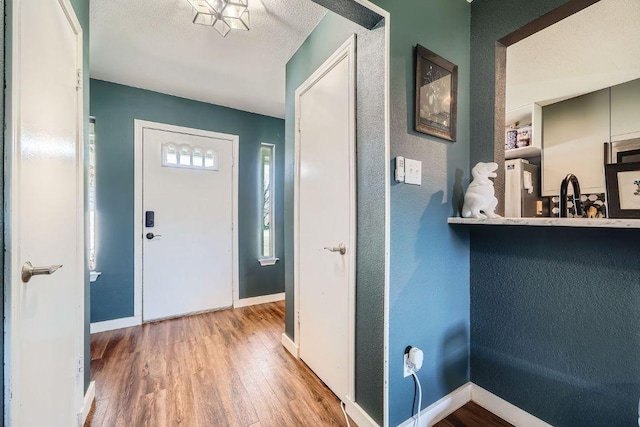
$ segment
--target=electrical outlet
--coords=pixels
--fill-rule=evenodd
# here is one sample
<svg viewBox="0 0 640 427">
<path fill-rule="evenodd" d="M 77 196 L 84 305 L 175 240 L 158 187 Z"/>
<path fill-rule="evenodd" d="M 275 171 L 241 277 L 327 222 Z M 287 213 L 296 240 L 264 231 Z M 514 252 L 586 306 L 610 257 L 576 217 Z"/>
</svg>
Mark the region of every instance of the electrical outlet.
<svg viewBox="0 0 640 427">
<path fill-rule="evenodd" d="M 404 365 L 404 376 L 405 378 L 411 375 L 411 370 L 409 367 L 409 356 L 408 352 L 403 355 Z"/>
</svg>

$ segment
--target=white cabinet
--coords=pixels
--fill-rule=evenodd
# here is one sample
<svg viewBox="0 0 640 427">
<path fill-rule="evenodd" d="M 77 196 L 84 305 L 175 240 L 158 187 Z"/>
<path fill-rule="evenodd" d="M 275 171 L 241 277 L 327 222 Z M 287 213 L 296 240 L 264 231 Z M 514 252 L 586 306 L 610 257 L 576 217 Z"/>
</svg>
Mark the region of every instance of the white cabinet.
<svg viewBox="0 0 640 427">
<path fill-rule="evenodd" d="M 542 145 L 542 109 L 540 105 L 534 103 L 507 112 L 505 116 L 505 143 L 507 139 L 506 133 L 510 130 L 509 126 L 514 123 L 518 122 L 520 127 L 530 125 L 531 127 L 531 137 L 529 145 L 521 148 L 505 149 L 505 159 L 526 158 L 536 157 L 540 156 Z"/>
<path fill-rule="evenodd" d="M 543 108 L 543 116 L 544 126 L 542 136 L 544 149 L 542 153 L 542 196 L 557 196 L 560 192 L 561 182 L 567 174 L 572 173 L 578 178 L 582 193 L 605 193 L 605 184 L 603 171 L 604 157 L 604 143 L 609 141 L 609 88 L 547 106 Z"/>
<path fill-rule="evenodd" d="M 611 87 L 611 142 L 636 138 L 640 137 L 640 79 Z"/>
</svg>

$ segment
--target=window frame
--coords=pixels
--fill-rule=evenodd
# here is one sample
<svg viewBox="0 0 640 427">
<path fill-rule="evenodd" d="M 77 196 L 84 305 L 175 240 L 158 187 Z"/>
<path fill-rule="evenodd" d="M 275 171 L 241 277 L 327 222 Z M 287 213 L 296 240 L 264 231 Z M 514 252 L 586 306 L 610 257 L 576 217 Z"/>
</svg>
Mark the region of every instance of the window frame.
<svg viewBox="0 0 640 427">
<path fill-rule="evenodd" d="M 90 281 L 92 282 L 96 280 L 100 273 L 96 271 L 97 267 L 97 167 L 96 144 L 96 118 L 90 115 L 89 120 L 89 139 L 87 149 L 87 162 L 88 166 L 87 187 L 88 233 L 88 266 L 90 273 Z"/>
<path fill-rule="evenodd" d="M 258 260 L 262 266 L 274 265 L 279 259 L 275 255 L 276 251 L 275 238 L 275 177 L 276 145 L 269 143 L 261 143 L 260 146 L 258 166 L 259 172 L 259 204 L 260 208 L 259 243 L 259 256 Z M 264 223 L 265 217 L 265 206 L 266 202 L 265 191 L 265 160 L 266 155 L 263 150 L 268 150 L 268 156 L 270 157 L 269 166 L 269 228 L 268 232 L 269 236 L 269 254 L 264 254 L 265 242 L 265 227 Z"/>
<path fill-rule="evenodd" d="M 161 166 L 166 167 L 184 169 L 189 169 L 205 171 L 219 171 L 219 154 L 218 150 L 206 149 L 196 145 L 186 144 L 181 144 L 174 142 L 168 142 L 161 145 Z M 194 153 L 200 153 L 202 162 L 200 164 L 194 164 Z M 175 151 L 175 163 L 169 161 L 169 151 Z M 188 163 L 185 163 L 183 159 L 186 155 L 188 158 Z M 209 159 L 210 164 L 207 163 Z"/>
</svg>

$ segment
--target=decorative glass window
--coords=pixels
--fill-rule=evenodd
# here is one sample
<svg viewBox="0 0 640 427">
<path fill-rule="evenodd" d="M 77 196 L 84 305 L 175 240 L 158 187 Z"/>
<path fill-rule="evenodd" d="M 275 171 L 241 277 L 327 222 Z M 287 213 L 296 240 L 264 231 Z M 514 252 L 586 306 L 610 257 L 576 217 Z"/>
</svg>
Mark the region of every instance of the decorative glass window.
<svg viewBox="0 0 640 427">
<path fill-rule="evenodd" d="M 177 165 L 178 163 L 178 156 L 177 149 L 175 146 L 171 145 L 167 145 L 165 148 L 165 152 L 163 153 L 163 157 L 165 162 L 164 165 Z"/>
<path fill-rule="evenodd" d="M 192 158 L 192 165 L 195 167 L 200 168 L 204 167 L 204 155 L 201 149 L 196 147 L 193 151 Z"/>
<path fill-rule="evenodd" d="M 179 160 L 179 164 L 182 166 L 187 166 L 187 167 L 192 165 L 191 160 L 192 153 L 191 152 L 190 148 L 187 146 L 181 146 L 179 150 L 179 154 L 178 158 Z"/>
<path fill-rule="evenodd" d="M 88 197 L 89 221 L 89 269 L 93 272 L 96 268 L 96 165 L 95 142 L 95 118 L 90 118 L 89 125 L 89 147 L 88 151 L 89 155 Z"/>
<path fill-rule="evenodd" d="M 203 170 L 218 171 L 218 152 L 213 150 L 207 150 L 206 152 L 201 148 L 188 145 L 177 145 L 173 143 L 167 143 L 162 145 L 162 166 L 167 167 L 185 168 Z"/>
<path fill-rule="evenodd" d="M 218 170 L 218 158 L 217 153 L 214 152 L 210 150 L 205 153 L 204 166 L 205 168 L 214 170 Z"/>
<path fill-rule="evenodd" d="M 275 146 L 271 144 L 261 144 L 260 159 L 260 169 L 262 185 L 261 188 L 261 204 L 262 208 L 261 229 L 261 257 L 272 259 L 275 257 L 274 243 L 274 228 L 273 224 L 274 212 L 273 194 L 274 178 L 274 162 Z"/>
</svg>

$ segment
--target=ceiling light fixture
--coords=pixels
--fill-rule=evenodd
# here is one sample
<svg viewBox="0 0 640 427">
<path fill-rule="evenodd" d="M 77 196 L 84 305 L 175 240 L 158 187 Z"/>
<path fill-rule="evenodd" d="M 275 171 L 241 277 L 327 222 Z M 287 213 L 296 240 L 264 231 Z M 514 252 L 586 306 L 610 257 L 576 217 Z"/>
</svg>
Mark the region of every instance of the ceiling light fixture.
<svg viewBox="0 0 640 427">
<path fill-rule="evenodd" d="M 232 30 L 240 30 L 249 31 L 250 17 L 248 6 L 248 0 L 187 0 L 191 5 L 195 14 L 193 19 L 193 23 L 207 26 L 213 26 L 221 36 L 225 37 Z"/>
</svg>

